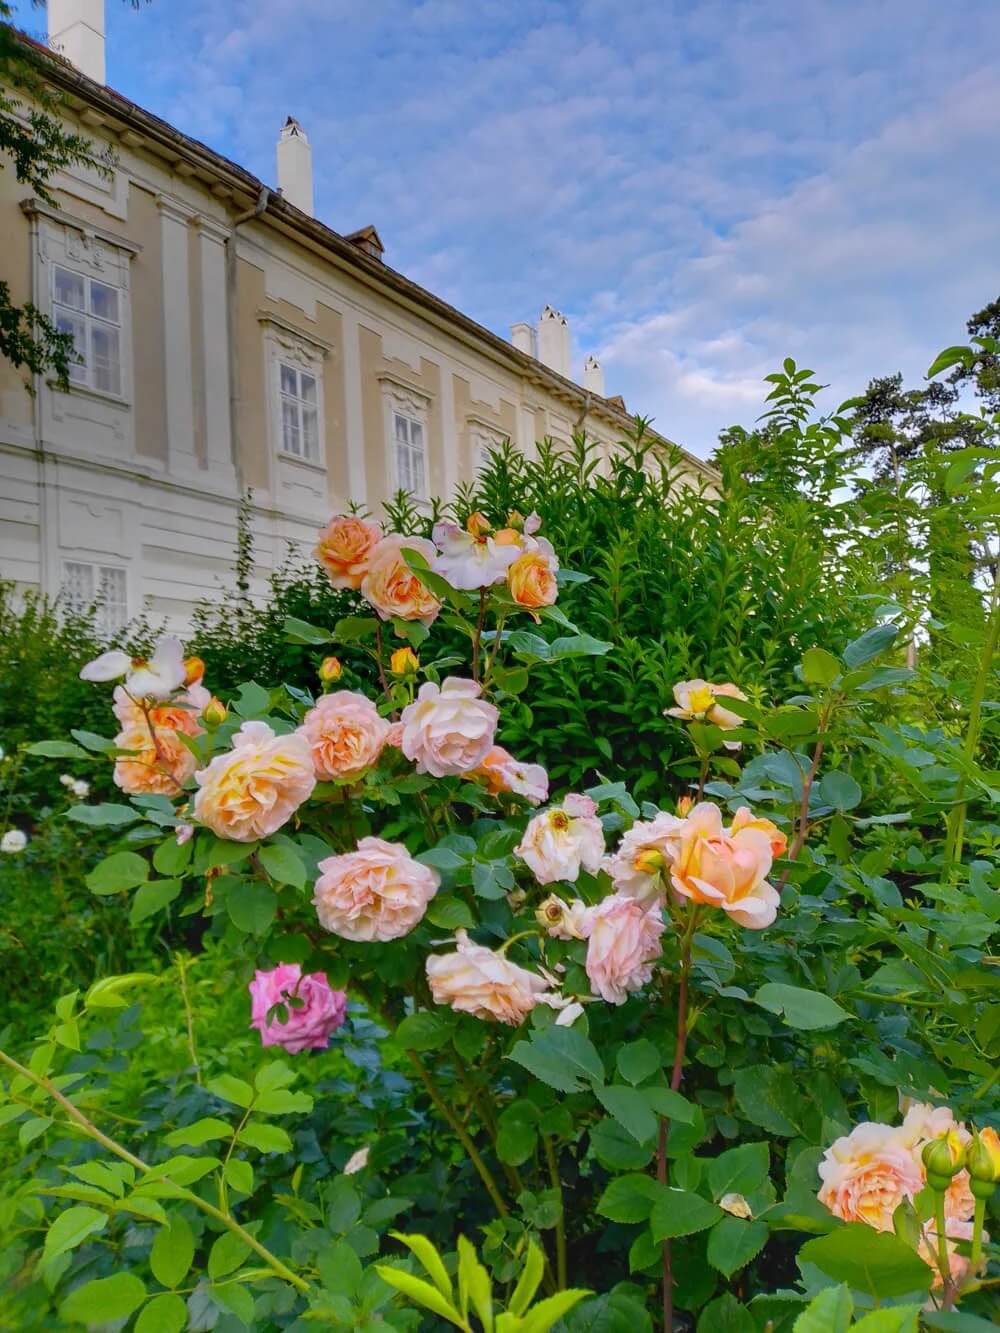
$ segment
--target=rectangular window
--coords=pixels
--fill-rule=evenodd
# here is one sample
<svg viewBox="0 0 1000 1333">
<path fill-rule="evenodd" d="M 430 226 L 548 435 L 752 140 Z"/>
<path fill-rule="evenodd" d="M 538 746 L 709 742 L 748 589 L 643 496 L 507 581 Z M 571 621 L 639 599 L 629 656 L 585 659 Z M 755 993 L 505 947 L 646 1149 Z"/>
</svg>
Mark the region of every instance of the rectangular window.
<svg viewBox="0 0 1000 1333">
<path fill-rule="evenodd" d="M 397 487 L 418 498 L 426 498 L 425 441 L 423 423 L 398 411 L 393 413 L 395 462 Z"/>
<path fill-rule="evenodd" d="M 71 364 L 69 374 L 70 382 L 116 396 L 122 395 L 122 295 L 117 287 L 60 266 L 53 266 L 52 318 L 59 330 L 72 335 L 76 352 L 81 359 Z"/>
<path fill-rule="evenodd" d="M 120 567 L 96 565 L 84 562 L 68 561 L 64 565 L 62 596 L 64 604 L 72 613 L 85 614 L 93 607 L 95 611 L 95 627 L 102 637 L 111 638 L 128 623 L 126 571 Z"/>
<path fill-rule="evenodd" d="M 305 370 L 290 366 L 282 362 L 279 366 L 279 381 L 281 412 L 282 450 L 294 456 L 311 461 L 320 461 L 317 381 L 315 375 Z"/>
</svg>

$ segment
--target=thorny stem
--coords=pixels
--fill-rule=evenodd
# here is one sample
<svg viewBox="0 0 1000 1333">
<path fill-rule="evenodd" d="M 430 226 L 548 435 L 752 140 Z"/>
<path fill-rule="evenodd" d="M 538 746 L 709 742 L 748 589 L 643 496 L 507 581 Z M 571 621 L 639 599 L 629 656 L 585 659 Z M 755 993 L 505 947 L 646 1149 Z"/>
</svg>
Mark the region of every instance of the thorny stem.
<svg viewBox="0 0 1000 1333">
<path fill-rule="evenodd" d="M 390 686 L 385 673 L 384 660 L 384 646 L 383 633 L 381 621 L 376 621 L 376 660 L 380 684 L 384 695 L 388 697 L 390 693 Z"/>
<path fill-rule="evenodd" d="M 700 768 L 696 795 L 695 799 L 696 803 L 702 800 L 706 783 L 708 777 L 710 762 L 710 752 L 706 751 L 700 755 Z"/>
<path fill-rule="evenodd" d="M 434 1082 L 426 1066 L 415 1051 L 408 1049 L 407 1054 L 427 1092 L 434 1106 L 455 1132 L 474 1167 L 478 1173 L 498 1213 L 503 1217 L 508 1216 L 509 1210 L 499 1190 L 495 1178 L 482 1158 L 475 1144 L 467 1130 L 449 1107 Z"/>
<path fill-rule="evenodd" d="M 787 856 L 789 862 L 796 861 L 805 844 L 809 828 L 809 804 L 812 787 L 825 749 L 826 734 L 834 704 L 832 700 L 825 705 L 820 715 L 817 739 L 808 770 L 804 778 L 795 835 Z M 783 890 L 790 872 L 790 867 L 785 869 L 777 887 L 779 893 Z"/>
<path fill-rule="evenodd" d="M 105 1134 L 68 1098 L 56 1088 L 48 1078 L 34 1073 L 0 1049 L 0 1062 L 41 1089 L 65 1111 L 71 1121 L 90 1138 L 144 1175 L 156 1171 L 153 1167 Z M 293 1271 L 230 1216 L 203 1199 L 193 1191 L 174 1185 L 178 1196 L 213 1218 L 238 1237 L 266 1263 L 276 1275 L 303 1293 L 310 1291 L 310 1283 Z"/>
<path fill-rule="evenodd" d="M 197 1084 L 202 1085 L 201 1067 L 198 1058 L 196 1049 L 193 1025 L 193 1015 L 187 981 L 188 960 L 179 951 L 175 956 L 175 962 L 179 975 L 181 996 L 185 1012 L 187 1039 L 187 1043 L 195 1078 Z"/>
<path fill-rule="evenodd" d="M 551 1135 L 543 1133 L 541 1136 L 551 1184 L 558 1197 L 559 1210 L 556 1231 L 557 1282 L 559 1290 L 565 1290 L 567 1283 L 567 1256 L 564 1199 L 561 1179 L 559 1173 L 558 1160 Z"/>
</svg>

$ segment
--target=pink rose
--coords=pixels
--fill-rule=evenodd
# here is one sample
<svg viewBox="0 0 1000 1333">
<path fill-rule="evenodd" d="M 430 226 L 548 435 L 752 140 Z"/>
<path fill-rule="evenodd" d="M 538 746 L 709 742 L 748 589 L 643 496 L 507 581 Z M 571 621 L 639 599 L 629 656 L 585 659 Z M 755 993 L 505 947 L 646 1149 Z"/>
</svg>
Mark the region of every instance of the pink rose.
<svg viewBox="0 0 1000 1333">
<path fill-rule="evenodd" d="M 194 805 L 195 817 L 223 839 L 246 842 L 269 836 L 285 824 L 312 793 L 316 781 L 310 744 L 300 732 L 279 736 L 264 721 L 245 721 L 233 739 L 233 749 L 213 758 L 207 767 L 194 775 L 199 786 Z"/>
<path fill-rule="evenodd" d="M 473 775 L 484 780 L 488 791 L 495 795 L 505 792 L 520 795 L 536 806 L 548 798 L 549 784 L 547 772 L 541 765 L 521 763 L 502 747 L 493 745 Z"/>
<path fill-rule="evenodd" d="M 343 690 L 322 696 L 304 718 L 301 729 L 310 746 L 317 779 L 328 780 L 357 777 L 376 762 L 386 742 L 391 725 L 379 715 L 374 704 L 361 693 Z"/>
<path fill-rule="evenodd" d="M 386 746 L 401 750 L 403 738 L 403 725 L 401 721 L 397 721 L 390 724 L 389 729 L 386 735 Z"/>
<path fill-rule="evenodd" d="M 900 1129 L 873 1122 L 864 1122 L 855 1127 L 849 1135 L 837 1139 L 826 1152 L 819 1166 L 819 1174 L 823 1183 L 817 1197 L 834 1215 L 847 1222 L 862 1222 L 880 1231 L 892 1231 L 894 1210 L 906 1199 L 912 1199 L 924 1187 L 923 1173 Z"/>
<path fill-rule="evenodd" d="M 772 866 L 771 837 L 763 829 L 747 826 L 724 832 L 720 809 L 709 801 L 695 806 L 677 830 L 667 838 L 664 845 L 671 860 L 671 884 L 676 894 L 695 902 L 719 907 L 745 928 L 763 929 L 774 921 L 780 901 L 779 893 L 765 880 Z"/>
<path fill-rule="evenodd" d="M 498 716 L 498 709 L 480 698 L 481 686 L 474 681 L 448 677 L 440 688 L 433 682 L 426 682 L 421 686 L 416 699 L 404 709 L 401 718 L 403 725 L 402 749 L 405 756 L 416 763 L 417 771 L 438 777 L 471 773 L 481 764 L 492 747 Z"/>
<path fill-rule="evenodd" d="M 456 932 L 456 949 L 452 953 L 429 956 L 426 962 L 426 973 L 434 1001 L 481 1019 L 498 1021 L 513 1026 L 519 1025 L 538 1002 L 549 1003 L 548 982 L 541 977 L 509 961 L 504 955 L 470 941 L 464 929 Z"/>
<path fill-rule="evenodd" d="M 293 1054 L 309 1049 L 325 1049 L 333 1032 L 342 1025 L 346 1014 L 347 998 L 344 992 L 331 990 L 325 973 L 319 972 L 303 976 L 299 964 L 282 964 L 269 971 L 257 970 L 249 988 L 252 998 L 252 1013 L 251 1026 L 260 1032 L 263 1047 L 278 1045 Z M 277 1004 L 285 1004 L 288 1016 L 283 1023 L 276 1014 L 273 1021 L 268 1021 L 268 1012 Z M 293 1005 L 290 1000 L 302 1001 L 299 1006 Z"/>
<path fill-rule="evenodd" d="M 412 858 L 404 846 L 371 836 L 362 838 L 354 852 L 327 858 L 319 863 L 320 876 L 316 881 L 313 901 L 321 925 L 330 932 L 352 941 L 386 941 L 407 935 L 420 921 L 441 883 L 437 872 Z"/>
<path fill-rule="evenodd" d="M 661 936 L 665 928 L 659 902 L 645 908 L 636 898 L 615 894 L 606 898 L 587 913 L 585 929 L 588 941 L 585 968 L 593 990 L 608 1003 L 619 1005 L 625 1002 L 629 993 L 638 990 L 652 979 L 654 965 L 662 953 Z"/>
<path fill-rule="evenodd" d="M 624 834 L 616 852 L 604 859 L 603 867 L 611 877 L 617 892 L 647 903 L 664 895 L 663 873 L 670 863 L 669 840 L 682 827 L 683 821 L 676 816 L 659 811 L 652 821 L 638 821 Z"/>
<path fill-rule="evenodd" d="M 515 854 L 527 863 L 541 885 L 561 880 L 576 880 L 582 867 L 593 875 L 600 867 L 604 852 L 603 826 L 596 814 L 596 805 L 589 797 L 570 793 L 561 804 L 534 817 L 529 823 Z"/>
<path fill-rule="evenodd" d="M 326 572 L 334 588 L 359 589 L 368 570 L 372 557 L 381 538 L 381 528 L 376 524 L 366 522 L 354 515 L 334 516 L 320 533 L 314 554 Z"/>
<path fill-rule="evenodd" d="M 436 557 L 436 550 L 431 542 L 422 538 L 389 533 L 377 546 L 360 587 L 361 594 L 384 621 L 397 616 L 405 620 L 418 620 L 429 626 L 441 610 L 441 602 L 417 577 L 409 567 L 402 554 L 403 550 L 413 551 L 423 556 L 431 567 Z"/>
</svg>

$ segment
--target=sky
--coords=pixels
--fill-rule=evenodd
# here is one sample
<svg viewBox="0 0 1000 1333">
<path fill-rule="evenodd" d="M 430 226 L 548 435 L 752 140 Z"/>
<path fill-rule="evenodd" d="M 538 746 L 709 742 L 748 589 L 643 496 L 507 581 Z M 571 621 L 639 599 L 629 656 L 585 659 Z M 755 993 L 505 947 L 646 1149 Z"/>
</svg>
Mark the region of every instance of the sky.
<svg viewBox="0 0 1000 1333">
<path fill-rule="evenodd" d="M 965 319 L 1000 294 L 1000 1 L 988 0 L 585 0 L 152 0 L 137 13 L 121 0 L 108 0 L 108 81 L 124 94 L 273 184 L 277 133 L 289 113 L 303 123 L 313 145 L 317 216 L 342 233 L 374 222 L 386 246 L 386 262 L 501 335 L 551 302 L 571 321 L 576 377 L 588 352 L 601 359 L 608 388 L 667 435 L 703 457 L 730 423 L 749 425 L 763 408 L 763 377 L 790 355 L 830 386 L 820 402 L 829 411 L 877 375 L 899 371 L 916 383 L 940 348 L 965 339 Z M 37 33 L 45 16 L 21 0 L 18 20 Z"/>
</svg>

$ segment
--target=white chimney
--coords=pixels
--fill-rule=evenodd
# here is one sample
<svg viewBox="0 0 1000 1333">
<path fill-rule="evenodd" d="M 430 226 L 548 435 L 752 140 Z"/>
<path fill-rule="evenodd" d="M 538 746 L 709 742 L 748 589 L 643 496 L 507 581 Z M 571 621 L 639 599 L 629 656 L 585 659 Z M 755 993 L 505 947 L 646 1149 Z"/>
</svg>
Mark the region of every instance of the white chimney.
<svg viewBox="0 0 1000 1333">
<path fill-rule="evenodd" d="M 106 83 L 105 40 L 105 0 L 48 0 L 48 33 L 50 48 L 70 61 L 81 73 L 101 84 Z"/>
<path fill-rule="evenodd" d="M 277 149 L 277 171 L 279 188 L 284 199 L 310 216 L 314 213 L 312 150 L 304 130 L 294 118 L 289 116 L 280 134 Z"/>
<path fill-rule="evenodd" d="M 583 377 L 583 388 L 601 397 L 605 397 L 605 383 L 603 370 L 597 357 L 591 354 L 585 359 Z"/>
<path fill-rule="evenodd" d="M 562 375 L 570 377 L 571 350 L 570 330 L 566 318 L 550 305 L 546 305 L 542 311 L 538 326 L 538 359 L 547 366 Z"/>
<path fill-rule="evenodd" d="M 514 347 L 532 357 L 536 357 L 535 336 L 535 331 L 531 325 L 525 322 L 520 322 L 511 326 L 511 341 Z"/>
</svg>

